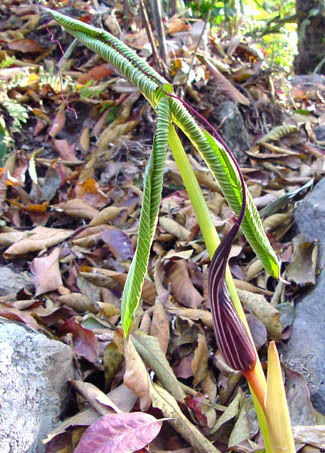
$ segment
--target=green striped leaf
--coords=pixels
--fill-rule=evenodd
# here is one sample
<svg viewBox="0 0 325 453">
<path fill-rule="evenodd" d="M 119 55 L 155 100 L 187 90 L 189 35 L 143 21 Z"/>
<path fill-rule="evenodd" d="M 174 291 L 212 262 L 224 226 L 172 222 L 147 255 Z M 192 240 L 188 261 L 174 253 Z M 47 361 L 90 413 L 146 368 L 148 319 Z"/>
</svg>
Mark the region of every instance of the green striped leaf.
<svg viewBox="0 0 325 453">
<path fill-rule="evenodd" d="M 128 336 L 137 307 L 140 299 L 142 287 L 148 264 L 150 250 L 157 222 L 163 186 L 163 175 L 167 152 L 168 140 L 168 133 L 170 118 L 168 98 L 163 97 L 160 101 L 158 107 L 158 120 L 156 134 L 154 139 L 153 150 L 150 157 L 145 174 L 143 196 L 139 227 L 137 247 L 127 278 L 122 298 L 122 324 L 125 336 Z"/>
<path fill-rule="evenodd" d="M 226 152 L 209 133 L 199 127 L 193 118 L 180 102 L 174 99 L 170 99 L 172 119 L 187 136 L 203 157 L 211 171 L 220 184 L 224 195 L 228 203 L 238 216 L 241 208 L 242 194 L 241 183 L 237 172 L 230 158 Z M 277 278 L 279 277 L 279 263 L 275 253 L 266 235 L 260 218 L 252 198 L 247 189 L 247 204 L 244 218 L 241 225 L 241 229 L 254 251 L 261 261 L 264 267 L 269 274 Z"/>
<path fill-rule="evenodd" d="M 94 52 L 110 63 L 124 75 L 130 82 L 136 86 L 151 104 L 155 109 L 159 99 L 156 98 L 156 91 L 159 86 L 169 85 L 167 81 L 126 45 L 124 43 L 108 32 L 64 15 L 51 9 L 43 8 L 47 11 L 72 35 Z"/>
</svg>

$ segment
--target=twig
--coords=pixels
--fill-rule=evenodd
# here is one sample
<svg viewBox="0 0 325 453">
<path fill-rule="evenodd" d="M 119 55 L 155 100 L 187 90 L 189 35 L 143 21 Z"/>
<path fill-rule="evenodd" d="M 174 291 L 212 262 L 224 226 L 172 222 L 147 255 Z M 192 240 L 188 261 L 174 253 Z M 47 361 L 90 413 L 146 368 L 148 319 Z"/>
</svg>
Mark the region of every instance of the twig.
<svg viewBox="0 0 325 453">
<path fill-rule="evenodd" d="M 165 64 L 168 64 L 168 55 L 166 42 L 163 25 L 162 18 L 161 0 L 151 0 L 150 2 L 155 23 L 160 47 L 159 49 L 160 51 L 160 55 L 162 59 Z"/>
<path fill-rule="evenodd" d="M 156 45 L 152 30 L 148 16 L 148 14 L 145 6 L 143 0 L 140 0 L 140 7 L 142 14 L 146 31 L 148 38 L 152 48 L 153 58 L 154 56 L 155 66 L 157 67 L 158 71 L 158 72 L 162 72 L 162 68 Z"/>
<path fill-rule="evenodd" d="M 193 54 L 189 69 L 184 86 L 184 92 L 186 92 L 187 87 L 190 73 L 192 69 L 194 62 L 194 60 L 201 42 L 204 32 L 208 23 L 210 19 L 211 13 L 211 9 L 210 9 L 207 16 L 203 27 L 199 38 Z"/>
</svg>

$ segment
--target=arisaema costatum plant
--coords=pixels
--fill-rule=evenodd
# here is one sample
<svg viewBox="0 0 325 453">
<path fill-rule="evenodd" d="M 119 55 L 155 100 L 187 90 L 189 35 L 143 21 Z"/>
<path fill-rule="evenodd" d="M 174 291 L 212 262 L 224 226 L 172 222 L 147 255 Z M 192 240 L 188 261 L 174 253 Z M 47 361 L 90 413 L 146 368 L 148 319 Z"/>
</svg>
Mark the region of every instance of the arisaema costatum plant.
<svg viewBox="0 0 325 453">
<path fill-rule="evenodd" d="M 142 287 L 147 270 L 150 250 L 157 222 L 163 187 L 163 175 L 168 146 L 173 154 L 198 219 L 202 235 L 212 261 L 209 273 L 209 296 L 214 323 L 217 344 L 229 366 L 244 373 L 250 386 L 267 452 L 295 452 L 279 362 L 274 343 L 269 347 L 269 364 L 268 381 L 267 383 L 250 334 L 246 319 L 227 265 L 231 245 L 240 228 L 267 272 L 275 278 L 279 278 L 279 262 L 266 236 L 260 219 L 250 194 L 246 189 L 243 176 L 231 152 L 213 127 L 190 106 L 173 94 L 173 87 L 160 75 L 127 46 L 108 32 L 83 23 L 54 11 L 48 10 L 52 15 L 70 34 L 111 64 L 141 92 L 157 114 L 157 127 L 153 143 L 153 149 L 148 162 L 145 174 L 137 247 L 128 274 L 122 298 L 122 328 L 127 339 L 140 300 Z M 206 203 L 190 163 L 175 129 L 175 125 L 181 130 L 198 151 L 219 183 L 226 199 L 236 216 L 232 227 L 221 243 L 215 229 Z M 203 122 L 208 131 L 198 125 L 193 115 Z"/>
</svg>

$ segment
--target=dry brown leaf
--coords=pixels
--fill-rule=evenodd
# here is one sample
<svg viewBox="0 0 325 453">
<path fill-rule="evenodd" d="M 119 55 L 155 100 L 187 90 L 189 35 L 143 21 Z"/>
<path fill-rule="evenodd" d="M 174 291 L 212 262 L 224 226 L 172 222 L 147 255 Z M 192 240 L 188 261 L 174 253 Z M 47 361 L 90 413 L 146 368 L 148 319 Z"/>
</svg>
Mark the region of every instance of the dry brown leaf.
<svg viewBox="0 0 325 453">
<path fill-rule="evenodd" d="M 181 385 L 178 381 L 165 355 L 161 349 L 158 339 L 149 335 L 142 334 L 138 334 L 132 336 L 132 341 L 135 347 L 138 352 L 148 365 L 156 374 L 159 380 L 166 390 L 170 392 L 177 401 L 184 401 L 185 393 Z"/>
<path fill-rule="evenodd" d="M 195 388 L 202 380 L 204 380 L 207 375 L 208 367 L 208 348 L 206 342 L 205 336 L 199 333 L 198 338 L 198 343 L 197 347 L 194 352 L 194 356 L 191 364 L 192 372 L 193 370 L 194 380 L 193 384 Z"/>
<path fill-rule="evenodd" d="M 316 267 L 318 251 L 318 245 L 314 242 L 310 242 L 306 240 L 303 234 L 298 234 L 293 240 L 294 253 L 292 261 L 289 265 L 286 270 L 286 276 L 288 280 L 292 281 L 298 285 L 311 285 L 315 284 L 316 280 Z"/>
<path fill-rule="evenodd" d="M 79 179 L 75 187 L 75 194 L 76 198 L 82 199 L 90 204 L 94 207 L 98 209 L 102 209 L 107 203 L 107 197 L 100 188 L 96 180 L 92 176 L 87 178 Z"/>
<path fill-rule="evenodd" d="M 86 237 L 82 237 L 78 239 L 73 239 L 72 242 L 73 245 L 85 248 L 91 248 L 96 246 L 101 239 L 101 233 L 94 233 L 96 234 L 92 234 Z"/>
<path fill-rule="evenodd" d="M 199 183 L 204 185 L 213 192 L 219 193 L 220 194 L 222 193 L 220 185 L 217 180 L 213 179 L 213 178 L 210 173 L 210 172 L 203 170 L 194 170 L 195 176 L 196 176 Z M 221 199 L 224 201 L 224 198 Z"/>
<path fill-rule="evenodd" d="M 119 125 L 117 121 L 115 121 L 108 126 L 102 133 L 98 141 L 97 145 L 99 153 L 105 151 L 108 155 L 107 150 L 111 144 L 122 139 L 126 135 L 133 131 L 139 124 L 139 120 L 126 121 L 128 122 Z"/>
<path fill-rule="evenodd" d="M 258 259 L 256 260 L 255 260 L 248 266 L 247 273 L 247 280 L 249 281 L 253 279 L 264 269 L 262 264 L 260 260 Z"/>
<path fill-rule="evenodd" d="M 98 65 L 92 68 L 86 73 L 81 75 L 78 79 L 78 83 L 83 84 L 85 84 L 91 80 L 98 81 L 102 80 L 112 74 L 113 72 L 111 65 L 107 63 L 103 63 L 105 64 Z"/>
<path fill-rule="evenodd" d="M 96 303 L 91 300 L 85 295 L 81 293 L 72 293 L 57 297 L 56 301 L 62 304 L 70 307 L 80 313 L 85 313 L 83 312 L 89 311 L 97 315 L 99 308 Z"/>
<path fill-rule="evenodd" d="M 66 239 L 73 234 L 73 230 L 58 229 L 52 228 L 47 228 L 42 226 L 38 226 L 31 231 L 26 238 L 19 241 L 14 244 L 5 251 L 3 255 L 6 259 L 13 259 L 22 255 L 43 250 L 57 245 Z"/>
<path fill-rule="evenodd" d="M 242 290 L 238 290 L 238 294 L 241 301 L 246 309 L 254 314 L 259 320 L 263 322 L 269 333 L 271 338 L 279 341 L 281 338 L 282 327 L 281 329 L 280 315 L 279 311 L 273 306 L 261 295 Z"/>
<path fill-rule="evenodd" d="M 250 101 L 240 92 L 235 88 L 232 84 L 217 68 L 208 58 L 204 58 L 205 62 L 208 66 L 209 69 L 215 80 L 221 92 L 235 102 L 238 102 L 244 105 L 249 105 Z"/>
<path fill-rule="evenodd" d="M 211 403 L 215 403 L 217 396 L 217 385 L 215 377 L 213 372 L 212 369 L 208 369 L 207 374 L 207 375 L 200 385 L 202 389 L 202 392 L 207 395 Z"/>
<path fill-rule="evenodd" d="M 110 303 L 104 302 L 106 303 L 101 302 L 97 302 L 97 306 L 98 305 L 100 310 L 100 314 L 107 318 L 108 319 L 112 318 L 112 317 L 120 315 L 120 309 L 119 309 L 114 305 Z"/>
<path fill-rule="evenodd" d="M 126 367 L 123 381 L 126 386 L 134 392 L 138 396 L 140 403 L 140 407 L 143 412 L 148 409 L 151 404 L 150 385 L 150 379 L 148 373 L 144 364 L 140 356 L 133 345 L 131 337 L 129 337 L 129 340 L 125 342 L 125 350 L 124 354 Z"/>
<path fill-rule="evenodd" d="M 168 349 L 170 331 L 169 326 L 169 321 L 166 315 L 165 309 L 162 304 L 157 297 L 154 307 L 151 325 L 150 330 L 150 335 L 158 338 L 162 350 L 166 355 L 167 347 Z"/>
<path fill-rule="evenodd" d="M 184 241 L 190 241 L 192 237 L 192 235 L 190 231 L 189 231 L 174 220 L 168 217 L 160 217 L 159 220 L 159 225 L 168 233 L 170 233 L 177 237 L 179 240 Z"/>
<path fill-rule="evenodd" d="M 52 251 L 50 255 L 39 258 L 34 259 L 31 264 L 31 270 L 34 276 L 33 281 L 36 290 L 35 297 L 48 292 L 57 290 L 63 284 L 60 271 L 59 266 L 60 249 L 57 247 Z"/>
<path fill-rule="evenodd" d="M 325 425 L 318 425 L 316 426 L 293 426 L 293 432 L 295 441 L 303 444 L 307 444 L 313 446 L 317 448 L 324 449 L 325 447 Z"/>
<path fill-rule="evenodd" d="M 100 415 L 97 411 L 90 407 L 66 419 L 61 423 L 53 430 L 48 434 L 46 438 L 42 440 L 42 443 L 45 444 L 49 443 L 53 438 L 62 433 L 63 433 L 68 429 L 74 426 L 83 426 L 87 427 L 96 421 L 100 416 Z"/>
<path fill-rule="evenodd" d="M 256 286 L 252 284 L 245 281 L 240 280 L 236 279 L 233 279 L 236 287 L 238 289 L 240 289 L 248 291 L 255 293 L 261 294 L 272 297 L 273 293 L 273 292 Z"/>
<path fill-rule="evenodd" d="M 280 213 L 274 214 L 268 217 L 263 221 L 263 225 L 265 229 L 265 230 L 269 231 L 273 230 L 279 226 L 291 221 L 292 217 L 292 212 L 289 212 L 285 213 Z"/>
<path fill-rule="evenodd" d="M 26 324 L 33 328 L 33 329 L 38 330 L 39 326 L 35 320 L 30 314 L 15 308 L 9 307 L 3 304 L 0 304 L 0 317 L 1 317 Z"/>
<path fill-rule="evenodd" d="M 84 219 L 91 220 L 98 215 L 99 211 L 92 206 L 87 202 L 81 199 L 72 199 L 55 205 L 55 208 L 58 209 L 63 210 L 65 214 L 74 217 Z"/>
<path fill-rule="evenodd" d="M 11 50 L 20 52 L 25 53 L 41 53 L 43 52 L 43 48 L 41 47 L 37 41 L 31 39 L 23 38 L 25 39 L 20 39 L 12 41 L 8 43 L 8 48 Z"/>
<path fill-rule="evenodd" d="M 82 150 L 87 153 L 89 151 L 90 147 L 90 134 L 89 127 L 87 126 L 85 126 L 81 133 L 79 140 L 79 143 Z"/>
<path fill-rule="evenodd" d="M 147 279 L 145 279 L 143 284 L 141 296 L 144 300 L 150 304 L 154 304 L 157 295 L 154 283 Z M 93 271 L 95 273 L 101 273 L 109 277 L 123 286 L 126 282 L 127 274 L 113 271 L 106 269 L 94 268 Z M 96 276 L 99 277 L 99 275 Z"/>
<path fill-rule="evenodd" d="M 136 402 L 137 398 L 136 394 L 125 385 L 123 383 L 116 388 L 115 388 L 108 393 L 109 398 L 124 412 L 130 412 L 131 410 L 134 406 Z"/>
<path fill-rule="evenodd" d="M 105 224 L 117 217 L 121 212 L 126 210 L 128 208 L 122 207 L 120 207 L 110 206 L 103 209 L 93 218 L 89 224 L 89 226 L 95 226 Z"/>
<path fill-rule="evenodd" d="M 189 26 L 184 19 L 182 19 L 176 16 L 172 16 L 168 21 L 167 25 L 167 29 L 166 31 L 167 33 L 172 35 L 179 32 L 184 31 L 188 31 L 190 27 Z"/>
<path fill-rule="evenodd" d="M 28 231 L 23 231 L 25 232 L 19 231 L 10 231 L 8 232 L 4 232 L 0 233 L 0 245 L 1 247 L 5 247 L 14 244 L 19 241 L 26 237 L 28 237 L 29 233 Z"/>
<path fill-rule="evenodd" d="M 211 312 L 207 310 L 197 309 L 185 308 L 181 308 L 167 307 L 168 311 L 184 319 L 189 319 L 195 321 L 200 321 L 205 325 L 210 328 L 213 328 L 213 324 Z"/>
<path fill-rule="evenodd" d="M 133 258 L 134 253 L 134 249 L 131 241 L 129 237 L 125 232 L 120 229 L 114 228 L 106 229 L 101 233 L 101 238 L 105 243 L 112 254 L 118 261 L 125 261 Z"/>
<path fill-rule="evenodd" d="M 192 308 L 196 308 L 202 303 L 204 299 L 198 291 L 194 286 L 190 278 L 186 261 L 184 260 L 175 260 L 170 267 L 168 271 L 168 281 L 171 283 L 172 293 L 179 302 L 183 305 Z"/>
<path fill-rule="evenodd" d="M 64 161 L 75 162 L 79 162 L 76 156 L 75 157 L 74 146 L 75 145 L 71 145 L 71 147 L 66 139 L 52 139 L 53 146 L 56 151 L 59 155 Z"/>
<path fill-rule="evenodd" d="M 121 335 L 116 331 L 114 333 L 114 337 L 110 344 L 105 348 L 103 361 L 104 365 L 105 383 L 105 388 L 108 389 L 111 385 L 112 382 L 124 359 L 123 342 Z"/>
<path fill-rule="evenodd" d="M 90 404 L 99 414 L 104 415 L 114 413 L 122 413 L 122 412 L 109 397 L 93 384 L 88 382 L 84 382 L 79 380 L 70 380 L 71 384 L 75 387 L 77 391 L 83 395 Z"/>
<path fill-rule="evenodd" d="M 53 138 L 55 138 L 58 133 L 60 133 L 63 128 L 65 124 L 66 117 L 65 115 L 65 111 L 64 107 L 60 109 L 56 115 L 52 125 L 49 131 L 49 135 Z"/>
<path fill-rule="evenodd" d="M 185 416 L 182 412 L 173 396 L 159 385 L 150 383 L 150 392 L 152 399 L 152 406 L 160 409 L 166 418 L 170 418 L 169 422 L 177 432 L 179 432 L 195 449 L 197 451 L 201 453 L 221 453 Z"/>
</svg>

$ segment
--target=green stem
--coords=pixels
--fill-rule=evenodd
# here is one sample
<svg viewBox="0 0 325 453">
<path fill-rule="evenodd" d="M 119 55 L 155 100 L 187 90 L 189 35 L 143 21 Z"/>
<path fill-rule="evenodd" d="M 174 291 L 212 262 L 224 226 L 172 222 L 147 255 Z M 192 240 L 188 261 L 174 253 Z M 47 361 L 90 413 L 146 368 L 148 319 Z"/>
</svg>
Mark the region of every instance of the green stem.
<svg viewBox="0 0 325 453">
<path fill-rule="evenodd" d="M 186 189 L 189 195 L 198 220 L 205 243 L 209 253 L 210 258 L 212 258 L 213 254 L 220 242 L 220 240 L 217 234 L 209 212 L 208 208 L 197 180 L 180 140 L 172 124 L 169 129 L 169 133 L 168 142 L 171 149 L 177 165 L 179 169 Z"/>
<path fill-rule="evenodd" d="M 210 215 L 209 210 L 196 177 L 179 138 L 172 124 L 169 129 L 169 133 L 168 142 L 183 180 L 186 189 L 189 195 L 191 202 L 196 214 L 203 238 L 207 248 L 210 257 L 211 259 L 216 249 L 220 243 L 220 240 Z M 247 321 L 231 274 L 228 266 L 226 274 L 226 280 L 229 292 L 239 316 L 251 336 Z M 263 410 L 251 388 L 257 415 L 263 436 L 265 445 L 266 452 L 271 453 L 268 427 Z M 256 368 L 256 372 L 262 386 L 266 389 L 266 381 L 262 367 L 257 353 L 256 352 L 257 359 Z"/>
</svg>

